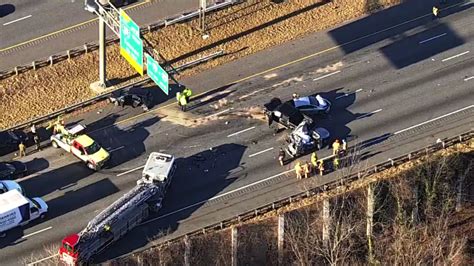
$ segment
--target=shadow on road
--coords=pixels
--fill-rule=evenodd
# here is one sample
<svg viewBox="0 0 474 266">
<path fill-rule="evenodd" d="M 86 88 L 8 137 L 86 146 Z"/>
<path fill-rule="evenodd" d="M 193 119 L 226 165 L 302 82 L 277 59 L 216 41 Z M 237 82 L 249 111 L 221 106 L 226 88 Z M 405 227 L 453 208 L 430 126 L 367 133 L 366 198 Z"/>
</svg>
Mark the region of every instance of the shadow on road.
<svg viewBox="0 0 474 266">
<path fill-rule="evenodd" d="M 467 1 L 458 0 L 456 1 L 449 1 L 449 5 L 445 6 L 439 6 L 439 1 L 405 1 L 400 4 L 384 10 L 379 11 L 361 19 L 329 31 L 329 35 L 335 40 L 345 54 L 349 54 L 357 51 L 376 43 L 388 40 L 391 42 L 380 49 L 380 50 L 395 68 L 400 69 L 426 59 L 434 55 L 461 45 L 465 42 L 455 31 L 451 29 L 447 23 L 443 22 L 443 17 L 469 9 L 474 5 Z M 440 19 L 433 20 L 431 16 L 431 10 L 434 5 L 438 5 L 441 9 L 440 14 Z M 367 2 L 366 9 L 373 10 L 381 5 L 375 0 Z M 434 38 L 430 43 L 430 38 L 436 37 L 441 35 L 437 43 Z"/>
<path fill-rule="evenodd" d="M 0 18 L 4 17 L 15 12 L 15 6 L 11 4 L 1 4 L 0 7 Z"/>
<path fill-rule="evenodd" d="M 151 218 L 143 225 L 136 228 L 129 233 L 125 240 L 120 240 L 109 248 L 97 258 L 98 262 L 103 261 L 131 252 L 144 246 L 150 242 L 163 236 L 163 232 L 169 233 L 179 230 L 190 230 L 179 226 L 184 220 L 188 219 L 211 198 L 216 196 L 237 179 L 231 176 L 232 170 L 241 167 L 241 161 L 243 154 L 247 147 L 237 144 L 224 144 L 185 158 L 178 158 L 177 163 L 178 167 L 170 188 L 163 204 L 163 207 L 157 215 Z"/>
</svg>

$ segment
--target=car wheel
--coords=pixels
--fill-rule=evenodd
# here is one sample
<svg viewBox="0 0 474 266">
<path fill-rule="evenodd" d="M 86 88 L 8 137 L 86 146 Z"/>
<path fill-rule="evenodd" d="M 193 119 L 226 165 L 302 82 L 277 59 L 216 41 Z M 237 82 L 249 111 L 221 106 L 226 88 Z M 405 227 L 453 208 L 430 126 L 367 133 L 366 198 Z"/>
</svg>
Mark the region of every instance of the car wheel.
<svg viewBox="0 0 474 266">
<path fill-rule="evenodd" d="M 114 101 L 114 105 L 117 106 L 119 106 L 119 102 L 118 101 Z"/>
<path fill-rule="evenodd" d="M 2 238 L 6 237 L 6 233 L 5 232 L 1 232 L 0 234 L 0 238 Z"/>
<path fill-rule="evenodd" d="M 95 171 L 96 169 L 94 165 L 95 164 L 93 164 L 90 162 L 88 162 L 87 165 L 88 168 Z"/>
<path fill-rule="evenodd" d="M 55 148 L 59 148 L 59 146 L 56 141 L 52 141 L 52 146 Z"/>
<path fill-rule="evenodd" d="M 46 218 L 46 213 L 42 213 L 44 214 L 41 214 L 39 218 L 42 220 Z"/>
</svg>

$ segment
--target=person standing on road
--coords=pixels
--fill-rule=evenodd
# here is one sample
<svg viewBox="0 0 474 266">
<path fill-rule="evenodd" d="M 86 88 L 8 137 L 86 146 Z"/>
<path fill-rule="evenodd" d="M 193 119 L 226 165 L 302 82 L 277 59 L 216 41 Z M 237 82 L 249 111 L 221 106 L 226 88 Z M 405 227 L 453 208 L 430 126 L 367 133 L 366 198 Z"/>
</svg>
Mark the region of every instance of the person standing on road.
<svg viewBox="0 0 474 266">
<path fill-rule="evenodd" d="M 20 142 L 19 147 L 19 156 L 20 158 L 24 156 L 26 156 L 26 147 L 23 142 Z"/>
<path fill-rule="evenodd" d="M 280 148 L 278 156 L 278 159 L 281 166 L 284 166 L 285 160 L 285 151 L 281 148 Z"/>
<path fill-rule="evenodd" d="M 432 11 L 432 18 L 433 20 L 437 19 L 439 14 L 439 10 L 437 6 L 433 6 Z"/>
<path fill-rule="evenodd" d="M 306 161 L 303 165 L 302 168 L 303 166 L 303 173 L 304 171 L 305 178 L 309 178 L 310 176 L 311 170 L 310 163 Z"/>
<path fill-rule="evenodd" d="M 181 105 L 181 110 L 184 112 L 186 112 L 187 100 L 185 95 L 183 94 L 181 94 L 179 99 L 180 107 Z"/>
<path fill-rule="evenodd" d="M 187 87 L 183 90 L 182 94 L 184 94 L 186 98 L 186 100 L 189 104 L 190 101 L 190 97 L 192 96 L 192 90 Z"/>
<path fill-rule="evenodd" d="M 36 147 L 36 150 L 39 151 L 41 150 L 40 138 L 39 138 L 38 134 L 34 134 L 33 139 L 35 143 Z"/>
<path fill-rule="evenodd" d="M 35 123 L 34 125 L 33 123 L 30 129 L 33 136 L 37 134 L 36 127 Z"/>
<path fill-rule="evenodd" d="M 340 144 L 338 139 L 336 139 L 332 145 L 333 153 L 333 155 L 339 154 L 338 153 L 340 149 Z"/>
<path fill-rule="evenodd" d="M 302 170 L 303 170 L 300 162 L 298 160 L 297 163 L 296 163 L 294 168 L 296 173 L 296 177 L 297 179 L 301 179 L 302 177 Z"/>
<path fill-rule="evenodd" d="M 324 174 L 325 169 L 324 166 L 324 161 L 322 160 L 318 160 L 318 168 L 320 176 L 323 176 Z"/>
<path fill-rule="evenodd" d="M 317 163 L 318 159 L 318 157 L 316 153 L 317 152 L 313 152 L 311 155 L 311 160 L 310 158 L 312 168 L 314 172 L 316 171 L 318 167 Z"/>
</svg>

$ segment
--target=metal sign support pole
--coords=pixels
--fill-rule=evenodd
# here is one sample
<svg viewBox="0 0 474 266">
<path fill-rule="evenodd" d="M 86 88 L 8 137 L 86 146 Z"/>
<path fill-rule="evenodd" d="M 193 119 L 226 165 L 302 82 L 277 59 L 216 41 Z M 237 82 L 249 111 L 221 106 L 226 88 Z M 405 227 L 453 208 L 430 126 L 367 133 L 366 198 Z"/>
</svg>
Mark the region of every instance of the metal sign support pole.
<svg viewBox="0 0 474 266">
<path fill-rule="evenodd" d="M 99 18 L 99 79 L 100 83 L 99 86 L 106 87 L 106 42 L 105 44 L 106 36 L 106 25 L 105 21 L 101 15 Z"/>
</svg>

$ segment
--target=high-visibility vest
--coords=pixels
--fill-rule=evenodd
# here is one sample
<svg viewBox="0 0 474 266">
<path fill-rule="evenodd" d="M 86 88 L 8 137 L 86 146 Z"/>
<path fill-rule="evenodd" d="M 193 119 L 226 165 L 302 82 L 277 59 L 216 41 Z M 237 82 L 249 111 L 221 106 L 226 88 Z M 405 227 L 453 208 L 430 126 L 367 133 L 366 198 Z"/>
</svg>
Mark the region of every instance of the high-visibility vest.
<svg viewBox="0 0 474 266">
<path fill-rule="evenodd" d="M 192 95 L 192 90 L 188 88 L 184 89 L 186 90 L 183 90 L 184 95 L 186 95 L 186 97 L 191 97 Z"/>
<path fill-rule="evenodd" d="M 179 100 L 180 104 L 183 106 L 187 105 L 187 101 L 185 95 L 181 95 L 180 99 Z"/>
<path fill-rule="evenodd" d="M 313 166 L 316 166 L 317 164 L 318 158 L 316 152 L 313 152 L 311 156 L 311 162 Z"/>
<path fill-rule="evenodd" d="M 335 151 L 339 150 L 340 146 L 341 145 L 337 142 L 334 142 L 332 145 L 334 151 Z"/>
<path fill-rule="evenodd" d="M 301 164 L 300 162 L 297 162 L 295 166 L 295 171 L 299 173 L 299 171 L 300 173 L 302 169 Z"/>
<path fill-rule="evenodd" d="M 181 94 L 182 93 L 178 92 L 176 94 L 176 98 L 178 102 L 180 102 Z"/>
</svg>

